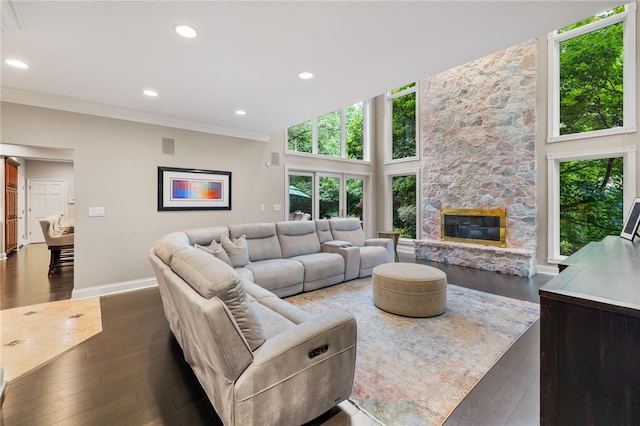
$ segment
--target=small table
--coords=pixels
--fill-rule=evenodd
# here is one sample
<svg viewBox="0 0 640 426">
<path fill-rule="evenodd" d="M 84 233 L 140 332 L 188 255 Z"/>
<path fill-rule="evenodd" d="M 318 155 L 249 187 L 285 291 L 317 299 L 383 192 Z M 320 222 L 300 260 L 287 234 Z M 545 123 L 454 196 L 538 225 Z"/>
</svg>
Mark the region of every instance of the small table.
<svg viewBox="0 0 640 426">
<path fill-rule="evenodd" d="M 394 260 L 395 262 L 399 262 L 399 260 L 397 250 L 397 246 L 399 238 L 399 232 L 389 231 L 378 231 L 378 234 L 377 232 L 379 238 L 389 238 L 393 240 L 394 244 Z"/>
<path fill-rule="evenodd" d="M 425 265 L 410 263 L 386 263 L 375 267 L 372 272 L 373 290 L 373 302 L 379 308 L 394 314 L 412 317 L 428 317 L 442 314 L 447 308 L 447 278 L 444 272 L 436 268 Z"/>
</svg>

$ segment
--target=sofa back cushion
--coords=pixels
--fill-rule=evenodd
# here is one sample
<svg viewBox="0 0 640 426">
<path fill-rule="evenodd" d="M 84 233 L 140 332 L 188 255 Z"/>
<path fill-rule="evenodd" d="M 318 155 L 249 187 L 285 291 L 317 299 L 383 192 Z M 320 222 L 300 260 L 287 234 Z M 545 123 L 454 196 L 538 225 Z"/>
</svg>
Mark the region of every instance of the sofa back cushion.
<svg viewBox="0 0 640 426">
<path fill-rule="evenodd" d="M 320 219 L 315 221 L 316 225 L 316 229 L 320 243 L 325 243 L 325 242 L 333 240 L 328 220 L 326 219 Z"/>
<path fill-rule="evenodd" d="M 201 250 L 190 248 L 174 253 L 171 262 L 171 269 L 205 299 L 216 297 L 223 301 L 233 316 L 252 351 L 261 345 L 265 340 L 265 330 L 260 318 L 249 303 L 244 284 L 231 267 L 215 257 Z"/>
<path fill-rule="evenodd" d="M 171 259 L 174 253 L 189 246 L 189 241 L 186 235 L 182 232 L 174 232 L 166 235 L 156 242 L 153 248 L 153 253 L 161 259 L 161 260 L 168 265 L 171 263 Z"/>
<path fill-rule="evenodd" d="M 189 238 L 189 242 L 192 244 L 196 243 L 202 246 L 208 246 L 212 241 L 221 242 L 221 236 L 224 235 L 228 236 L 229 232 L 227 226 L 212 226 L 210 227 L 194 228 L 185 230 L 184 232 L 187 236 Z"/>
<path fill-rule="evenodd" d="M 229 234 L 232 239 L 240 238 L 244 233 L 247 242 L 249 254 L 249 259 L 251 262 L 270 259 L 278 259 L 282 258 L 279 241 L 276 235 L 275 223 L 257 223 L 253 224 L 228 225 Z"/>
<path fill-rule="evenodd" d="M 347 241 L 356 246 L 361 247 L 365 246 L 365 237 L 362 229 L 360 220 L 355 218 L 346 218 L 342 219 L 332 219 L 328 221 L 331 231 L 334 240 L 340 240 Z"/>
<path fill-rule="evenodd" d="M 276 226 L 278 237 L 282 251 L 282 257 L 287 258 L 314 253 L 318 253 L 321 251 L 320 242 L 316 230 L 316 224 L 312 221 L 289 221 L 285 222 L 277 222 Z"/>
</svg>

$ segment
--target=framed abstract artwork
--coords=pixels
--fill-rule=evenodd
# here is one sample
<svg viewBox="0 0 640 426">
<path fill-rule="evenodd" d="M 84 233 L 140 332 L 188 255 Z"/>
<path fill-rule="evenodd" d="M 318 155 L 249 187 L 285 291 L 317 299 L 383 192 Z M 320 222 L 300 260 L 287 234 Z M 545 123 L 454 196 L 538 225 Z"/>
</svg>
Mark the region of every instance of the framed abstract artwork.
<svg viewBox="0 0 640 426">
<path fill-rule="evenodd" d="M 158 211 L 210 210 L 231 210 L 231 172 L 195 169 L 188 169 L 164 167 L 158 167 Z"/>
<path fill-rule="evenodd" d="M 621 232 L 621 237 L 633 241 L 636 235 L 640 237 L 640 198 L 635 198 L 635 199 L 624 223 L 623 228 Z"/>
</svg>

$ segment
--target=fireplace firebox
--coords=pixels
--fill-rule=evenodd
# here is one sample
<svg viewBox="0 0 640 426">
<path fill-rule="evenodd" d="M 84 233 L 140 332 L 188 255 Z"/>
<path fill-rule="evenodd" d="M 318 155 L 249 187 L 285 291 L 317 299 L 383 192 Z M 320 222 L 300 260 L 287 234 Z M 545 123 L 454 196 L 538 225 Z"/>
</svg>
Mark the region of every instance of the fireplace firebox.
<svg viewBox="0 0 640 426">
<path fill-rule="evenodd" d="M 441 239 L 447 241 L 454 241 L 481 244 L 494 246 L 505 247 L 506 221 L 506 209 L 501 208 L 497 209 L 441 209 Z"/>
</svg>

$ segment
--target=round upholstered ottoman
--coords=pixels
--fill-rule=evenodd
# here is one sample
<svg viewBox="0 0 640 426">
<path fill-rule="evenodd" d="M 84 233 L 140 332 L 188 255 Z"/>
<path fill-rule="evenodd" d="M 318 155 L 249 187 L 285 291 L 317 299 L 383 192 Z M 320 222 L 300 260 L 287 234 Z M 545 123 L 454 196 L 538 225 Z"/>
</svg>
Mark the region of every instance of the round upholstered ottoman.
<svg viewBox="0 0 640 426">
<path fill-rule="evenodd" d="M 441 314 L 446 310 L 447 300 L 447 275 L 439 269 L 424 265 L 409 263 L 387 263 L 375 267 L 372 273 L 373 279 L 373 299 L 376 306 L 388 312 L 409 317 L 427 317 Z"/>
</svg>

